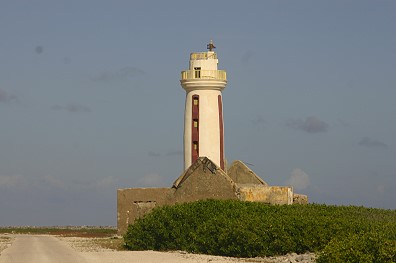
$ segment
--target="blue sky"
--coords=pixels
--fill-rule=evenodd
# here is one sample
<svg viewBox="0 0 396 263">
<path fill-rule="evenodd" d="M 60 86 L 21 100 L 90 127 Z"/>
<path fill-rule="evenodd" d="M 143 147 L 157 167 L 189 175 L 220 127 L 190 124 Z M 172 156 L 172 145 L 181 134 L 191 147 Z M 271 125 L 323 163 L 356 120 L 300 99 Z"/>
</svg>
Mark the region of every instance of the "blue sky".
<svg viewBox="0 0 396 263">
<path fill-rule="evenodd" d="M 179 84 L 180 71 L 188 69 L 189 52 L 205 51 L 209 39 L 214 40 L 219 58 L 219 67 L 227 71 L 228 84 L 223 93 L 225 132 L 225 152 L 228 163 L 239 158 L 271 185 L 293 185 L 296 192 L 308 194 L 311 202 L 363 206 L 396 209 L 396 28 L 396 1 L 203 1 L 197 2 L 175 1 L 51 1 L 47 0 L 21 1 L 3 0 L 0 7 L 0 225 L 116 225 L 116 188 L 170 186 L 183 170 L 183 117 L 185 92 Z"/>
</svg>

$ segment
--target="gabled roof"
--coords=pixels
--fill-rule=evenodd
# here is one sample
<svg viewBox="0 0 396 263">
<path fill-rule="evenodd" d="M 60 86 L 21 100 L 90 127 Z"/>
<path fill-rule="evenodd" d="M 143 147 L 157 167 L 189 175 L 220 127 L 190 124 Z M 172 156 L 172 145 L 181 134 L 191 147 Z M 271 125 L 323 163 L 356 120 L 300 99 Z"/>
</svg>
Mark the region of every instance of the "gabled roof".
<svg viewBox="0 0 396 263">
<path fill-rule="evenodd" d="M 220 173 L 224 176 L 232 183 L 233 183 L 232 179 L 214 163 L 209 159 L 206 157 L 199 157 L 187 170 L 182 173 L 179 177 L 173 184 L 173 188 L 178 188 L 188 177 L 194 173 L 194 171 L 201 167 L 204 171 L 208 170 L 209 171 L 213 174 Z"/>
<path fill-rule="evenodd" d="M 189 167 L 175 182 L 172 189 L 176 190 L 175 191 L 173 196 L 176 203 L 181 202 L 190 202 L 198 200 L 211 199 L 221 199 L 225 200 L 232 199 L 238 199 L 236 192 L 236 185 L 233 181 L 223 170 L 218 167 L 209 159 L 205 157 L 203 157 L 196 160 L 196 162 Z"/>
<path fill-rule="evenodd" d="M 232 163 L 230 167 L 227 171 L 227 175 L 237 184 L 257 184 L 267 186 L 269 185 L 262 179 L 258 176 L 241 161 L 237 160 Z"/>
</svg>

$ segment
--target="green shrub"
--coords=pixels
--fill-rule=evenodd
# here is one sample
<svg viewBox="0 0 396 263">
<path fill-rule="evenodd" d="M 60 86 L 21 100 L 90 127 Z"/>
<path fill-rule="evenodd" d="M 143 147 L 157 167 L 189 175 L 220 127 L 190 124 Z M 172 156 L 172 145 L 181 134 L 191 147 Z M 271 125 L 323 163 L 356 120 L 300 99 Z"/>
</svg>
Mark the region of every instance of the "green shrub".
<svg viewBox="0 0 396 263">
<path fill-rule="evenodd" d="M 125 245 L 129 250 L 181 250 L 196 253 L 241 257 L 271 256 L 291 253 L 320 252 L 326 248 L 330 250 L 329 244 L 346 241 L 350 235 L 373 232 L 380 233 L 386 233 L 387 242 L 396 240 L 396 211 L 349 206 L 303 205 L 279 206 L 267 205 L 260 203 L 234 201 L 206 200 L 157 208 L 128 227 L 128 231 L 124 237 Z"/>
<path fill-rule="evenodd" d="M 367 233 L 357 234 L 351 233 L 341 238 L 337 237 L 330 241 L 330 242 L 320 254 L 317 260 L 318 263 L 342 263 L 349 262 L 351 263 L 356 262 L 375 263 L 396 262 L 396 240 L 390 240 L 382 233 L 372 232 Z"/>
</svg>

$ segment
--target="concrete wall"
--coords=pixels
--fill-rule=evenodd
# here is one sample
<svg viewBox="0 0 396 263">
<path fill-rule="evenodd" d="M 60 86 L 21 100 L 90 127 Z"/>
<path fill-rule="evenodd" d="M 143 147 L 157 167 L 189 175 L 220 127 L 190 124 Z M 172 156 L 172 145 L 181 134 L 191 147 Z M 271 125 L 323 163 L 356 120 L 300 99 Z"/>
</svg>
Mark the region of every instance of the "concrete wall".
<svg viewBox="0 0 396 263">
<path fill-rule="evenodd" d="M 297 194 L 295 193 L 293 196 L 293 204 L 308 204 L 308 197 L 307 195 Z"/>
<path fill-rule="evenodd" d="M 157 206 L 160 206 L 172 203 L 172 197 L 175 189 L 171 188 L 130 188 L 128 189 L 118 189 L 117 194 L 117 226 L 119 234 L 124 234 L 126 231 L 129 224 L 133 224 L 136 219 L 142 216 L 148 212 L 153 208 Z"/>
<path fill-rule="evenodd" d="M 199 67 L 203 70 L 217 70 L 218 68 L 218 63 L 217 54 L 213 51 L 209 51 L 205 52 L 195 52 L 190 55 L 189 68 L 190 70 L 194 70 L 194 68 Z"/>
<path fill-rule="evenodd" d="M 238 185 L 237 193 L 239 200 L 244 201 L 261 202 L 269 204 L 278 204 L 280 205 L 285 204 L 290 205 L 288 204 L 293 204 L 293 191 L 291 187 L 272 186 L 254 185 Z"/>
</svg>

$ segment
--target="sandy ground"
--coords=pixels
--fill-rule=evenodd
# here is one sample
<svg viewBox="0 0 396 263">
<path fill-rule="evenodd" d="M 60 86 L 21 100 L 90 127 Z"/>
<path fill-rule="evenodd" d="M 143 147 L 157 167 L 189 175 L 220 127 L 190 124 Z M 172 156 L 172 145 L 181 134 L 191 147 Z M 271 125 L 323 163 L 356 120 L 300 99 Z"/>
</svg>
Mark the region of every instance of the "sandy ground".
<svg viewBox="0 0 396 263">
<path fill-rule="evenodd" d="M 65 242 L 74 249 L 82 253 L 89 262 L 106 262 L 110 263 L 117 262 L 131 262 L 170 263 L 187 262 L 185 263 L 200 262 L 222 263 L 227 262 L 272 262 L 270 261 L 247 261 L 247 259 L 239 259 L 226 257 L 191 254 L 182 251 L 168 252 L 146 251 L 116 251 L 100 247 L 96 242 L 90 242 L 93 240 L 89 238 L 69 237 L 57 237 L 61 240 Z"/>
<path fill-rule="evenodd" d="M 235 262 L 242 263 L 252 262 L 259 263 L 309 263 L 314 262 L 314 255 L 299 255 L 293 254 L 279 257 L 257 258 L 241 258 L 243 259 L 225 257 L 191 254 L 180 252 L 166 252 L 144 251 L 120 251 L 116 252 L 82 252 L 85 258 L 89 260 L 89 262 L 117 263 L 121 262 L 142 263 L 191 263 L 226 263 L 228 262 L 233 263 Z M 305 259 L 309 256 L 309 260 Z"/>
<path fill-rule="evenodd" d="M 89 238 L 65 237 L 56 237 L 62 244 L 72 249 L 78 257 L 83 259 L 83 261 L 78 261 L 88 263 L 92 262 L 99 263 L 118 263 L 122 262 L 135 263 L 194 263 L 208 263 L 245 262 L 280 263 L 295 263 L 299 262 L 304 263 L 309 263 L 314 262 L 315 254 L 309 254 L 299 255 L 293 254 L 279 257 L 257 258 L 231 258 L 227 257 L 192 254 L 184 252 L 167 252 L 145 251 L 117 251 L 102 248 Z M 26 239 L 26 235 L 0 235 L 0 262 L 2 262 L 9 252 L 13 250 L 13 243 L 17 244 L 22 239 Z M 51 236 L 48 240 L 43 243 L 51 243 L 51 245 L 55 242 L 55 238 Z M 37 239 L 37 236 L 31 236 L 29 237 Z M 3 261 L 6 262 L 14 262 L 12 261 Z M 44 240 L 44 238 L 39 238 Z M 47 241 L 52 240 L 51 242 Z"/>
<path fill-rule="evenodd" d="M 6 234 L 0 234 L 0 256 L 2 252 L 2 251 L 6 249 L 11 246 L 12 242 L 14 241 L 14 237 L 10 235 Z"/>
</svg>

